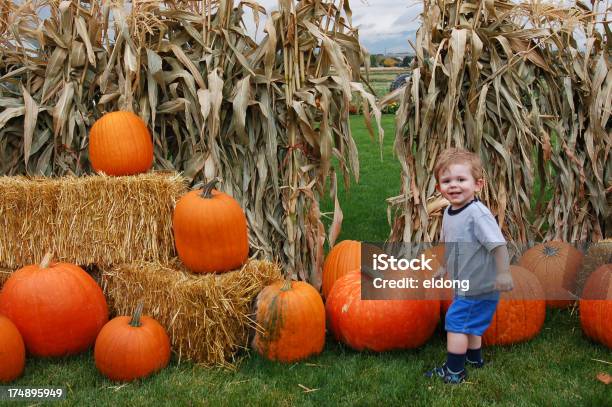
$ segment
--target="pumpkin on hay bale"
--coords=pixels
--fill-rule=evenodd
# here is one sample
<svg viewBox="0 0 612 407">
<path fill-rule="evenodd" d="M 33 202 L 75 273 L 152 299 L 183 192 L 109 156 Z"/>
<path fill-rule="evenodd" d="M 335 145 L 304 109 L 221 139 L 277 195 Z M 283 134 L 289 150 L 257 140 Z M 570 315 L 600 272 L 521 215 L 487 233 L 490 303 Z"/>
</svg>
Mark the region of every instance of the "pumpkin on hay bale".
<svg viewBox="0 0 612 407">
<path fill-rule="evenodd" d="M 545 292 L 546 297 L 546 305 L 551 308 L 564 308 L 573 304 L 576 296 L 576 284 L 577 274 L 582 265 L 583 257 L 582 253 L 576 249 L 569 243 L 556 241 L 553 241 L 545 243 L 539 244 L 531 248 L 524 253 L 520 259 L 518 265 L 527 269 L 533 273 L 539 280 Z"/>
<path fill-rule="evenodd" d="M 579 302 L 580 316 L 581 325 L 585 334 L 592 339 L 612 349 L 612 264 L 606 264 L 601 266 L 594 272 L 589 277 L 584 288 L 582 297 Z"/>
<path fill-rule="evenodd" d="M 112 176 L 133 175 L 146 172 L 150 169 L 153 163 L 153 145 L 151 136 L 146 125 L 142 119 L 132 112 L 124 111 L 117 111 L 105 114 L 95 122 L 90 131 L 89 138 L 89 156 L 93 169 Z"/>
<path fill-rule="evenodd" d="M 179 199 L 174 210 L 172 222 L 176 247 L 179 258 L 193 272 L 224 272 L 238 268 L 247 260 L 249 251 L 247 225 L 247 221 L 244 212 L 237 201 L 229 195 L 214 189 L 217 179 L 205 184 L 201 190 L 190 191 Z"/>
<path fill-rule="evenodd" d="M 111 267 L 101 268 L 101 280 L 111 308 L 119 315 L 128 315 L 133 310 L 133 304 L 142 299 L 144 306 L 144 311 L 163 326 L 169 334 L 173 351 L 178 357 L 179 361 L 188 360 L 208 366 L 232 367 L 238 360 L 237 351 L 248 348 L 250 330 L 257 329 L 251 314 L 252 303 L 258 293 L 267 285 L 281 278 L 279 266 L 266 261 L 250 260 L 238 270 L 220 274 L 193 274 L 184 267 L 177 257 L 167 264 L 148 262 L 138 262 Z"/>
<path fill-rule="evenodd" d="M 546 308 L 545 294 L 539 281 L 535 275 L 523 267 L 512 265 L 510 269 L 514 284 L 514 290 L 501 293 L 500 300 L 490 326 L 485 332 L 482 338 L 484 345 L 507 345 L 528 340 L 536 336 L 541 330 L 545 320 Z"/>
<path fill-rule="evenodd" d="M 0 267 L 13 270 L 28 264 L 33 264 L 40 260 L 39 255 L 48 251 L 56 253 L 58 261 L 84 265 L 96 264 L 102 266 L 140 261 L 167 261 L 175 256 L 172 228 L 172 214 L 176 200 L 186 192 L 186 179 L 174 172 L 154 172 L 135 176 L 113 177 L 99 175 L 78 177 L 70 176 L 54 178 L 17 176 L 13 177 L 0 177 L 0 229 L 4 235 L 0 242 Z"/>
</svg>

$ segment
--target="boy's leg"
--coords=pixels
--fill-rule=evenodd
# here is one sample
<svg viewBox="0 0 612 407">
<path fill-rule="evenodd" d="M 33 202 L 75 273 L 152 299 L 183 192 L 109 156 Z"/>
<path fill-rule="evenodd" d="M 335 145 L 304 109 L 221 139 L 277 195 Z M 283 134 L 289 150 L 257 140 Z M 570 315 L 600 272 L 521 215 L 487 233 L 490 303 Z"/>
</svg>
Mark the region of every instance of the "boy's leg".
<svg viewBox="0 0 612 407">
<path fill-rule="evenodd" d="M 451 373 L 459 373 L 463 372 L 465 368 L 466 354 L 468 347 L 469 340 L 468 335 L 461 333 L 447 332 L 447 361 L 446 365 Z"/>
<path fill-rule="evenodd" d="M 471 366 L 477 368 L 484 366 L 484 361 L 481 350 L 482 344 L 482 337 L 475 335 L 468 335 L 468 344 L 466 356 L 466 363 Z"/>
</svg>

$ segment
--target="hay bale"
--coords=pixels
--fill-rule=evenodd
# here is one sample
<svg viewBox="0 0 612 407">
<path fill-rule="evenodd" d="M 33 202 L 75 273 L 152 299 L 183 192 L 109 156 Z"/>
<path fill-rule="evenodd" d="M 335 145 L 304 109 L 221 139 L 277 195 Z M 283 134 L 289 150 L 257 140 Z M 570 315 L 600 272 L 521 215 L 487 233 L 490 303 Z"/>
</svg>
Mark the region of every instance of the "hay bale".
<svg viewBox="0 0 612 407">
<path fill-rule="evenodd" d="M 4 269 L 0 268 L 0 289 L 2 289 L 3 285 L 13 272 L 13 271 L 8 269 Z"/>
<path fill-rule="evenodd" d="M 242 269 L 222 274 L 196 275 L 188 272 L 176 258 L 168 265 L 141 262 L 117 266 L 109 269 L 102 269 L 102 285 L 111 309 L 119 315 L 130 315 L 138 300 L 143 300 L 145 313 L 157 319 L 167 330 L 170 336 L 174 353 L 178 355 L 179 361 L 188 360 L 208 366 L 233 367 L 238 360 L 236 355 L 239 350 L 248 347 L 249 333 L 255 326 L 252 316 L 252 303 L 257 294 L 267 285 L 280 278 L 281 274 L 278 266 L 266 261 L 250 260 Z"/>
<path fill-rule="evenodd" d="M 153 172 L 134 176 L 116 177 L 97 175 L 77 177 L 71 176 L 56 178 L 34 177 L 0 177 L 0 229 L 4 233 L 0 239 L 0 268 L 15 268 L 39 262 L 46 251 L 53 251 L 56 260 L 84 265 L 97 264 L 102 266 L 137 261 L 167 261 L 175 256 L 172 229 L 172 212 L 176 202 L 187 190 L 186 181 L 175 172 Z"/>
</svg>

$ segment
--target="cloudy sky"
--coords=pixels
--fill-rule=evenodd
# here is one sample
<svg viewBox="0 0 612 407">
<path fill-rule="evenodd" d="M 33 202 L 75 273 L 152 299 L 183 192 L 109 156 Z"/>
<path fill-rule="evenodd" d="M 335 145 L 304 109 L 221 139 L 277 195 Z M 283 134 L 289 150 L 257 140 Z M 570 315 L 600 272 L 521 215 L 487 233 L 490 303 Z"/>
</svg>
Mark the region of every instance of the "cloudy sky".
<svg viewBox="0 0 612 407">
<path fill-rule="evenodd" d="M 352 0 L 350 4 L 353 14 L 353 25 L 359 28 L 361 42 L 367 48 L 370 53 L 399 52 L 405 52 L 412 49 L 406 40 L 410 39 L 414 42 L 415 33 L 418 26 L 418 17 L 422 9 L 422 3 L 411 0 Z M 259 0 L 269 12 L 276 8 L 277 0 Z"/>
</svg>

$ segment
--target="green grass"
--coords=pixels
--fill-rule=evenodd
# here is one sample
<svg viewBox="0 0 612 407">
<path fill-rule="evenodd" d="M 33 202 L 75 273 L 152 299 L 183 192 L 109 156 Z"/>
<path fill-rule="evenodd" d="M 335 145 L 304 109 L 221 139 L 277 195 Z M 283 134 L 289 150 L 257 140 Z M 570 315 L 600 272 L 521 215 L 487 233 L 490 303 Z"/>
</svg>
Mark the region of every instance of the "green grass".
<svg viewBox="0 0 612 407">
<path fill-rule="evenodd" d="M 408 71 L 406 68 L 386 68 L 382 69 L 378 68 L 379 69 L 372 69 L 369 76 L 370 82 L 369 80 L 370 85 L 374 90 L 377 97 L 380 98 L 389 92 L 389 87 L 392 81 L 395 79 L 398 74 L 404 73 Z"/>
<path fill-rule="evenodd" d="M 595 376 L 600 372 L 612 373 L 612 365 L 593 361 L 597 359 L 612 362 L 612 352 L 585 339 L 581 331 L 577 314 L 569 311 L 549 312 L 542 333 L 532 341 L 509 347 L 485 348 L 485 357 L 491 362 L 485 369 L 470 371 L 469 384 L 451 386 L 425 379 L 422 375 L 425 370 L 445 359 L 445 336 L 440 328 L 426 345 L 418 350 L 390 352 L 380 354 L 355 352 L 328 338 L 324 352 L 304 362 L 286 365 L 269 362 L 250 352 L 245 352 L 243 361 L 236 371 L 202 368 L 189 363 L 178 365 L 175 359 L 168 368 L 148 379 L 123 386 L 108 381 L 96 371 L 91 353 L 63 359 L 28 359 L 25 375 L 13 384 L 19 386 L 67 386 L 68 400 L 54 405 L 94 405 L 114 406 L 177 405 L 268 406 L 311 405 L 407 405 L 428 406 L 483 405 L 610 406 L 612 401 L 612 388 L 597 381 Z M 399 165 L 392 155 L 393 131 L 393 116 L 385 116 L 383 122 L 387 133 L 381 162 L 377 143 L 371 141 L 359 117 L 355 116 L 351 121 L 361 160 L 361 180 L 347 191 L 340 188 L 339 198 L 344 212 L 344 224 L 340 239 L 383 240 L 389 234 L 385 199 L 399 192 Z M 324 201 L 323 207 L 327 212 L 333 208 L 330 201 Z M 315 391 L 306 392 L 300 385 Z"/>
</svg>

